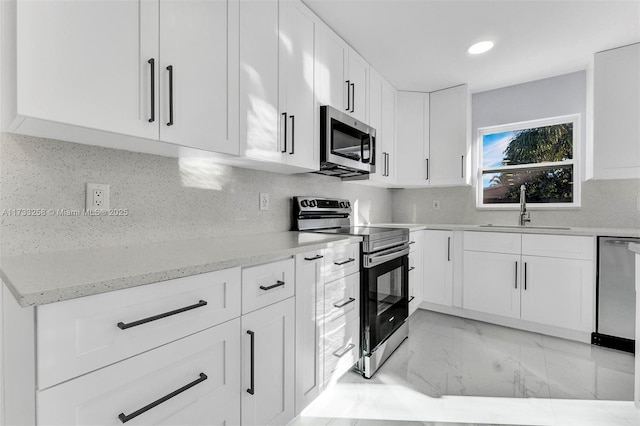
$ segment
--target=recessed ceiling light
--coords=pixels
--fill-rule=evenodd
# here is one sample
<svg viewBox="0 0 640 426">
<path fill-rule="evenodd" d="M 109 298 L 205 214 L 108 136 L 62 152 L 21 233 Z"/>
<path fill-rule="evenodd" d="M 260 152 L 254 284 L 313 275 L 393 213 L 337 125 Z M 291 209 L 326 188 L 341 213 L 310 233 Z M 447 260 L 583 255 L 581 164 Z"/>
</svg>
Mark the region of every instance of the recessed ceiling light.
<svg viewBox="0 0 640 426">
<path fill-rule="evenodd" d="M 482 41 L 477 43 L 476 43 L 469 47 L 468 49 L 468 53 L 475 55 L 484 53 L 488 51 L 493 48 L 494 44 L 492 41 Z"/>
</svg>

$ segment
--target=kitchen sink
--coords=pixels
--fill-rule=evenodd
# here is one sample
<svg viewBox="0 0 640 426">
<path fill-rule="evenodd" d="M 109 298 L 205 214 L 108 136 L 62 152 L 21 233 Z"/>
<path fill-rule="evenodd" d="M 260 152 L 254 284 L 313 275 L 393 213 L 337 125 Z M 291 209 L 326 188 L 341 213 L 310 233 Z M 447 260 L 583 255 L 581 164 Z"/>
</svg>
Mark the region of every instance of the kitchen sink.
<svg viewBox="0 0 640 426">
<path fill-rule="evenodd" d="M 571 228 L 570 227 L 548 226 L 531 226 L 509 225 L 501 225 L 485 224 L 483 225 L 479 225 L 479 227 L 490 227 L 501 228 L 524 229 L 538 229 L 542 230 L 546 229 L 553 230 L 570 230 Z"/>
</svg>

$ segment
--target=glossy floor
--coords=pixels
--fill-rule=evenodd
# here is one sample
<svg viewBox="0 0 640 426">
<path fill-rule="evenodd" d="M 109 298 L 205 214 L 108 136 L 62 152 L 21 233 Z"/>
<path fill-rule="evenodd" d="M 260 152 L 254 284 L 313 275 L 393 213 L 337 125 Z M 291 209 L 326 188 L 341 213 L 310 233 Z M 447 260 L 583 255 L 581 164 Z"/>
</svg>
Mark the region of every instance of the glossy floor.
<svg viewBox="0 0 640 426">
<path fill-rule="evenodd" d="M 632 402 L 633 394 L 634 357 L 626 353 L 423 310 L 418 310 L 410 319 L 410 336 L 370 381 L 352 372 L 346 374 L 333 386 L 311 404 L 292 424 L 299 425 L 380 425 L 441 424 L 580 425 L 640 425 L 640 410 L 635 409 Z"/>
</svg>

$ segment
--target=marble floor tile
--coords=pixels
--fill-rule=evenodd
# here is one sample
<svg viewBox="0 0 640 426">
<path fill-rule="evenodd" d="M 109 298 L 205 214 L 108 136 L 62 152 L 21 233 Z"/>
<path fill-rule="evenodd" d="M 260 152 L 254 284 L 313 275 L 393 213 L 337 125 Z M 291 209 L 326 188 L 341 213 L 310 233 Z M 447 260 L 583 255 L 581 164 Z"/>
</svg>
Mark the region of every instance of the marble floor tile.
<svg viewBox="0 0 640 426">
<path fill-rule="evenodd" d="M 585 344 L 418 309 L 409 320 L 409 337 L 385 363 L 371 379 L 365 379 L 353 371 L 342 376 L 334 386 L 327 390 L 308 407 L 291 424 L 296 426 L 315 425 L 353 426 L 474 425 L 566 425 L 596 426 L 640 425 L 640 413 L 631 402 L 633 395 L 634 355 Z"/>
</svg>

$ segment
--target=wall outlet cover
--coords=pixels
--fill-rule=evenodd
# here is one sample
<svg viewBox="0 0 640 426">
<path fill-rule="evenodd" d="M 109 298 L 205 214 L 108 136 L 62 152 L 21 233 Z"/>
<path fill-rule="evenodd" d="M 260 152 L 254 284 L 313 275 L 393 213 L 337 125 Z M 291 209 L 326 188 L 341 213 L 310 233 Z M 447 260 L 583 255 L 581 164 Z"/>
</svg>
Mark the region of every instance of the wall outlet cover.
<svg viewBox="0 0 640 426">
<path fill-rule="evenodd" d="M 269 209 L 269 194 L 267 193 L 259 193 L 259 210 L 264 211 L 270 210 Z"/>
<path fill-rule="evenodd" d="M 109 210 L 109 185 L 105 184 L 87 183 L 86 187 L 85 210 L 93 210 L 104 211 Z"/>
</svg>

